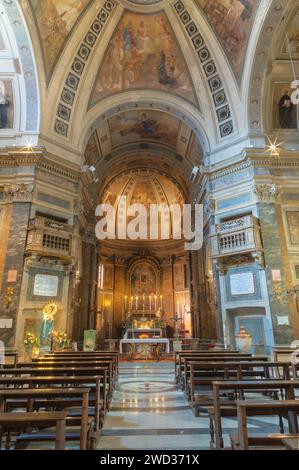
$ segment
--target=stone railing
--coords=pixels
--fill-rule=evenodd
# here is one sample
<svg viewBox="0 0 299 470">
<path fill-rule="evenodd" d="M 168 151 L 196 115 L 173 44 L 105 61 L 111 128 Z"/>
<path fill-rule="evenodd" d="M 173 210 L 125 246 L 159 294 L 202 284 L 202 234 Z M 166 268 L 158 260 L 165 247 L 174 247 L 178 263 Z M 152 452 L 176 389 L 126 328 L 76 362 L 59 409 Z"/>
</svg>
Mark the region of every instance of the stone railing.
<svg viewBox="0 0 299 470">
<path fill-rule="evenodd" d="M 229 221 L 224 222 L 215 226 L 212 235 L 212 255 L 216 258 L 230 255 L 254 252 L 257 251 L 262 251 L 262 246 L 260 232 L 260 227 L 258 219 L 250 215 Z"/>
<path fill-rule="evenodd" d="M 45 217 L 38 216 L 30 220 L 29 225 L 26 252 L 29 253 L 36 253 L 45 256 L 54 256 L 60 258 L 69 257 L 71 253 L 71 248 L 73 227 L 64 223 L 54 221 Z"/>
</svg>

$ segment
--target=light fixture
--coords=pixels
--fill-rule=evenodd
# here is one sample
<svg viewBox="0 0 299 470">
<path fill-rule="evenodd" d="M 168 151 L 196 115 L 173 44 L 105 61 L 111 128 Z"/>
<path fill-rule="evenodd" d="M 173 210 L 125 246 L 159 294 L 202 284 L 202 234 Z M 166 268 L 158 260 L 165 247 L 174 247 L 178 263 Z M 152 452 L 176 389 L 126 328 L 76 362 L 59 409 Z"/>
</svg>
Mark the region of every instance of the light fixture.
<svg viewBox="0 0 299 470">
<path fill-rule="evenodd" d="M 54 302 L 50 302 L 44 306 L 42 313 L 43 317 L 45 321 L 53 322 L 55 316 L 58 310 L 58 307 L 56 303 Z"/>
<path fill-rule="evenodd" d="M 278 141 L 278 137 L 276 137 L 274 141 L 271 140 L 269 136 L 267 136 L 267 137 L 269 144 L 266 146 L 267 148 L 266 152 L 270 154 L 271 157 L 275 156 L 279 157 L 280 156 L 281 146 L 284 142 L 276 142 Z"/>
</svg>

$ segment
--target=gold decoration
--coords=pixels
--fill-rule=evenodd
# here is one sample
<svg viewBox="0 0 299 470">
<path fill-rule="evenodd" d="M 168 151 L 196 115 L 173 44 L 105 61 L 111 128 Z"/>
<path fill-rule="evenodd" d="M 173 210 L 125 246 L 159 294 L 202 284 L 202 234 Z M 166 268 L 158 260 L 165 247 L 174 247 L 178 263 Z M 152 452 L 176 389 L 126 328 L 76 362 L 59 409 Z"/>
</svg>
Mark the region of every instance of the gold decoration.
<svg viewBox="0 0 299 470">
<path fill-rule="evenodd" d="M 6 290 L 5 298 L 5 302 L 6 308 L 9 308 L 13 301 L 14 293 L 14 288 L 8 287 Z"/>
<path fill-rule="evenodd" d="M 56 303 L 54 302 L 49 302 L 48 305 L 47 303 L 43 309 L 43 316 L 46 321 L 53 322 L 55 316 L 58 310 L 58 307 Z"/>
<path fill-rule="evenodd" d="M 275 300 L 278 303 L 283 303 L 283 299 L 285 292 L 281 285 L 276 285 L 278 286 L 274 286 L 273 289 Z"/>
</svg>

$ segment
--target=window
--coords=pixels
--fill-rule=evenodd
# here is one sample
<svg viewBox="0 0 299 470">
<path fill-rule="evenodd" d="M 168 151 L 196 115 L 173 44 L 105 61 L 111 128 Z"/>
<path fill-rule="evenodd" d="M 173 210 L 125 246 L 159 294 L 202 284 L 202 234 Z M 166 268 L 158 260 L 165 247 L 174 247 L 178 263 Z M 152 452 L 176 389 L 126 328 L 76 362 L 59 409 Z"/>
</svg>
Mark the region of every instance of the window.
<svg viewBox="0 0 299 470">
<path fill-rule="evenodd" d="M 104 287 L 104 265 L 102 264 L 99 265 L 98 278 L 98 287 L 99 289 L 103 289 Z"/>
</svg>

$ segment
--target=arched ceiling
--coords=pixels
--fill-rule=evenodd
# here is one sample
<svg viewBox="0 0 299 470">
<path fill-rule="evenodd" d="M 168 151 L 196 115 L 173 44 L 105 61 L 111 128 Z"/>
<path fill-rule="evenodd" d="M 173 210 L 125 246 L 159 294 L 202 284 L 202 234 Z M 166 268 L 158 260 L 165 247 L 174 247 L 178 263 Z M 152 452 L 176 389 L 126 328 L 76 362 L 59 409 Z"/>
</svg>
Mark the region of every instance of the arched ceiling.
<svg viewBox="0 0 299 470">
<path fill-rule="evenodd" d="M 197 165 L 204 155 L 208 163 L 217 163 L 234 155 L 238 155 L 249 144 L 249 119 L 257 126 L 248 96 L 252 67 L 256 67 L 255 49 L 270 11 L 274 7 L 278 17 L 283 14 L 283 8 L 275 5 L 286 0 L 42 0 L 20 0 L 29 28 L 40 75 L 42 111 L 41 142 L 50 151 L 59 153 L 74 162 L 81 154 L 81 165 L 86 144 L 90 147 L 94 139 L 97 143 L 99 159 L 113 157 L 134 145 L 134 151 L 148 145 L 162 154 L 161 149 Z M 160 111 L 169 115 L 166 123 L 161 120 Z M 138 115 L 130 111 L 136 107 Z"/>
<path fill-rule="evenodd" d="M 186 160 L 192 167 L 201 165 L 203 155 L 203 151 L 195 135 L 186 124 L 182 122 L 176 117 L 161 111 L 149 110 L 133 110 L 121 113 L 113 116 L 95 130 L 88 142 L 85 154 L 86 161 L 93 165 L 101 158 L 108 160 L 112 155 L 129 153 L 137 150 L 154 150 L 163 155 L 172 155 L 179 161 Z"/>
<path fill-rule="evenodd" d="M 191 3 L 195 3 L 214 32 L 229 60 L 238 80 L 241 80 L 249 37 L 259 5 L 261 0 L 193 0 L 195 1 L 185 0 L 186 8 Z M 143 55 L 142 46 L 151 55 L 151 59 L 156 65 L 160 51 L 165 49 L 166 59 L 172 60 L 166 55 L 170 54 L 176 69 L 176 75 L 181 77 L 176 86 L 177 91 L 189 99 L 194 100 L 190 78 L 186 69 L 183 57 L 177 46 L 172 28 L 163 12 L 158 12 L 148 17 L 141 16 L 136 21 L 136 13 L 127 11 L 121 21 L 116 23 L 114 36 L 110 46 L 115 48 L 122 38 L 123 30 L 127 27 L 128 31 L 127 42 L 128 47 L 129 35 L 139 36 L 140 40 L 138 54 L 128 61 L 130 70 L 134 70 L 134 61 L 139 59 L 138 55 Z M 28 0 L 36 24 L 43 53 L 45 67 L 47 78 L 50 78 L 61 54 L 68 41 L 78 28 L 80 22 L 88 8 L 94 8 L 97 2 L 93 0 Z M 92 100 L 99 99 L 104 94 L 111 92 L 110 88 L 117 85 L 105 83 L 104 72 L 98 78 Z M 141 5 L 147 14 L 147 8 L 157 4 L 159 10 L 165 2 L 157 0 L 129 0 L 125 2 L 113 0 L 117 3 Z M 108 51 L 108 57 L 103 65 L 109 65 L 109 55 L 112 51 Z M 151 68 L 151 62 L 143 65 Z M 154 38 L 148 47 L 147 42 Z M 162 87 L 169 84 L 160 84 Z M 184 5 L 183 1 L 177 3 Z M 152 77 L 148 77 L 150 82 Z M 139 9 L 138 13 L 143 10 Z"/>
</svg>

